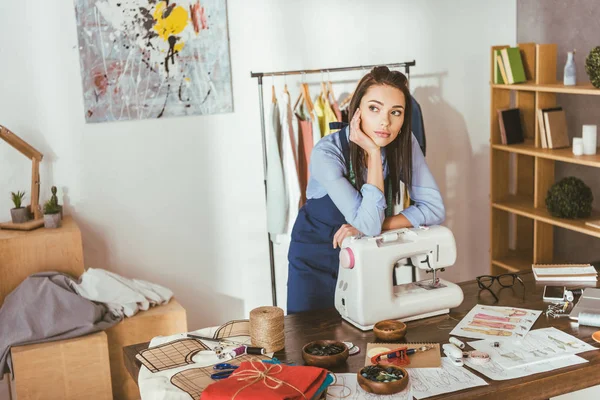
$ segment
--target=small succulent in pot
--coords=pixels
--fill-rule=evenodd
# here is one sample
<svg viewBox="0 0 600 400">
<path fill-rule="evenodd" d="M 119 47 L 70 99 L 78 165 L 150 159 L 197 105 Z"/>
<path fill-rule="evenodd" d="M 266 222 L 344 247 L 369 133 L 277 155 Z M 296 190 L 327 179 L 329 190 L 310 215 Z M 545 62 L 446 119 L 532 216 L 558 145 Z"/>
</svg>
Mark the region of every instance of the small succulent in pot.
<svg viewBox="0 0 600 400">
<path fill-rule="evenodd" d="M 25 195 L 25 192 L 18 191 L 16 193 L 11 191 L 11 197 L 14 204 L 15 208 L 11 209 L 11 218 L 13 223 L 23 223 L 29 221 L 30 217 L 28 209 L 21 204 Z"/>
<path fill-rule="evenodd" d="M 600 45 L 591 50 L 585 61 L 585 68 L 589 78 L 593 86 L 600 89 Z"/>
<path fill-rule="evenodd" d="M 44 212 L 44 224 L 45 228 L 51 228 L 49 229 L 58 228 L 61 226 L 60 208 L 55 199 L 52 198 L 45 203 L 43 208 Z"/>
</svg>

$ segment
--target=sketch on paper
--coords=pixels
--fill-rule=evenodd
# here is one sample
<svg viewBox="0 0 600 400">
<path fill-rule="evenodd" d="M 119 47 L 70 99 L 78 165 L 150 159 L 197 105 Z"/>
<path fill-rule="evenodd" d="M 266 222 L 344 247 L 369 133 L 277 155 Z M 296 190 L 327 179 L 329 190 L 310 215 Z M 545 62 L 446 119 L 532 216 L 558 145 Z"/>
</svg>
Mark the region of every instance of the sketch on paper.
<svg viewBox="0 0 600 400">
<path fill-rule="evenodd" d="M 469 312 L 449 334 L 453 335 L 480 339 L 493 338 L 497 340 L 501 338 L 516 339 L 521 339 L 527 334 L 541 313 L 541 311 L 523 309 L 511 307 L 503 307 L 476 305 Z"/>
<path fill-rule="evenodd" d="M 472 369 L 479 372 L 484 375 L 493 380 L 506 380 L 513 379 L 553 370 L 583 363 L 587 363 L 588 361 L 576 355 L 572 355 L 564 357 L 534 364 L 530 364 L 520 368 L 505 369 L 493 360 L 487 363 L 479 365 L 471 363 L 471 362 L 465 359 L 465 364 Z"/>
<path fill-rule="evenodd" d="M 489 339 L 467 343 L 477 350 L 490 354 L 491 359 L 503 368 L 508 370 L 564 357 L 571 354 L 575 354 L 598 349 L 573 336 L 552 327 L 530 331 L 524 338 L 517 341 L 505 340 L 507 341 L 500 341 L 500 347 L 495 347 L 491 345 L 498 339 Z"/>
<path fill-rule="evenodd" d="M 453 392 L 479 386 L 488 385 L 485 381 L 472 373 L 465 368 L 456 366 L 445 357 L 442 357 L 442 368 L 427 368 L 413 369 L 407 368 L 411 383 L 413 396 L 418 399 L 430 397 L 445 393 Z"/>
<path fill-rule="evenodd" d="M 167 0 L 75 0 L 81 73 L 86 122 L 98 122 L 211 114 L 233 111 L 227 23 L 226 2 L 217 0 L 180 0 L 176 2 Z"/>
</svg>

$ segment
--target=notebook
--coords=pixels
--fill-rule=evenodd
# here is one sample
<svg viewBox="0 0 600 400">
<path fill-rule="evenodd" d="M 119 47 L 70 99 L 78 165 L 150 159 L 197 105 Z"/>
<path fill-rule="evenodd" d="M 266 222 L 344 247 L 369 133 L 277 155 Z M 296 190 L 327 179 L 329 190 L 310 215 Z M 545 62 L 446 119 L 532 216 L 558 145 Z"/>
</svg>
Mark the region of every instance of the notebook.
<svg viewBox="0 0 600 400">
<path fill-rule="evenodd" d="M 365 366 L 372 365 L 371 358 L 374 355 L 395 349 L 406 346 L 408 349 L 417 348 L 426 345 L 434 346 L 434 348 L 424 352 L 420 352 L 409 356 L 410 364 L 402 367 L 413 368 L 437 368 L 441 367 L 441 362 L 440 347 L 439 343 L 414 343 L 368 343 L 365 358 Z"/>
<path fill-rule="evenodd" d="M 550 110 L 543 113 L 544 117 L 546 135 L 548 147 L 552 149 L 568 147 L 570 145 L 566 121 L 565 111 L 561 109 L 559 110 Z"/>
<path fill-rule="evenodd" d="M 537 281 L 597 281 L 597 270 L 590 264 L 532 264 L 532 270 Z"/>
</svg>

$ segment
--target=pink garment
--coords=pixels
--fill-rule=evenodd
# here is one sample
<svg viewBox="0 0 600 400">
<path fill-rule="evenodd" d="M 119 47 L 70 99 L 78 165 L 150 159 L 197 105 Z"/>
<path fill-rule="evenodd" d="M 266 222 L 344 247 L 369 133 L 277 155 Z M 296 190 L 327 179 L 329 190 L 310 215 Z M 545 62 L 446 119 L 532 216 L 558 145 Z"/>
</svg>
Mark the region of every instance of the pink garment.
<svg viewBox="0 0 600 400">
<path fill-rule="evenodd" d="M 336 100 L 334 100 L 332 104 L 332 108 L 335 114 L 338 121 L 342 121 L 342 115 L 338 104 Z"/>
<path fill-rule="evenodd" d="M 493 328 L 503 329 L 507 329 L 511 330 L 515 328 L 515 325 L 506 323 L 507 324 L 500 322 L 484 321 L 478 320 L 474 320 L 468 325 L 479 326 L 483 326 Z"/>
<path fill-rule="evenodd" d="M 301 196 L 300 203 L 300 208 L 306 201 L 306 190 L 310 173 L 309 172 L 309 167 L 310 157 L 313 146 L 313 140 L 312 121 L 308 120 L 302 120 L 298 118 L 298 164 L 298 176 Z"/>
<path fill-rule="evenodd" d="M 506 322 L 520 322 L 520 318 L 515 318 L 503 317 L 488 315 L 489 314 L 477 313 L 474 318 L 476 319 L 487 320 L 499 321 Z"/>
</svg>

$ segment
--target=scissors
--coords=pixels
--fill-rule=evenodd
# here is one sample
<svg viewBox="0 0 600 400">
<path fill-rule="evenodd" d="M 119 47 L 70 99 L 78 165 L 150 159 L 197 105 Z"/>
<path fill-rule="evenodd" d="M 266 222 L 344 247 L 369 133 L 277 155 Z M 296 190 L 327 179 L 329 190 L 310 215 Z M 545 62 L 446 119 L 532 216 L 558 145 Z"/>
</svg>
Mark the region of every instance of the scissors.
<svg viewBox="0 0 600 400">
<path fill-rule="evenodd" d="M 233 365 L 228 363 L 220 363 L 213 366 L 214 371 L 215 370 L 219 370 L 220 372 L 215 373 L 210 376 L 212 380 L 218 380 L 228 378 L 238 367 L 237 365 Z"/>
</svg>

